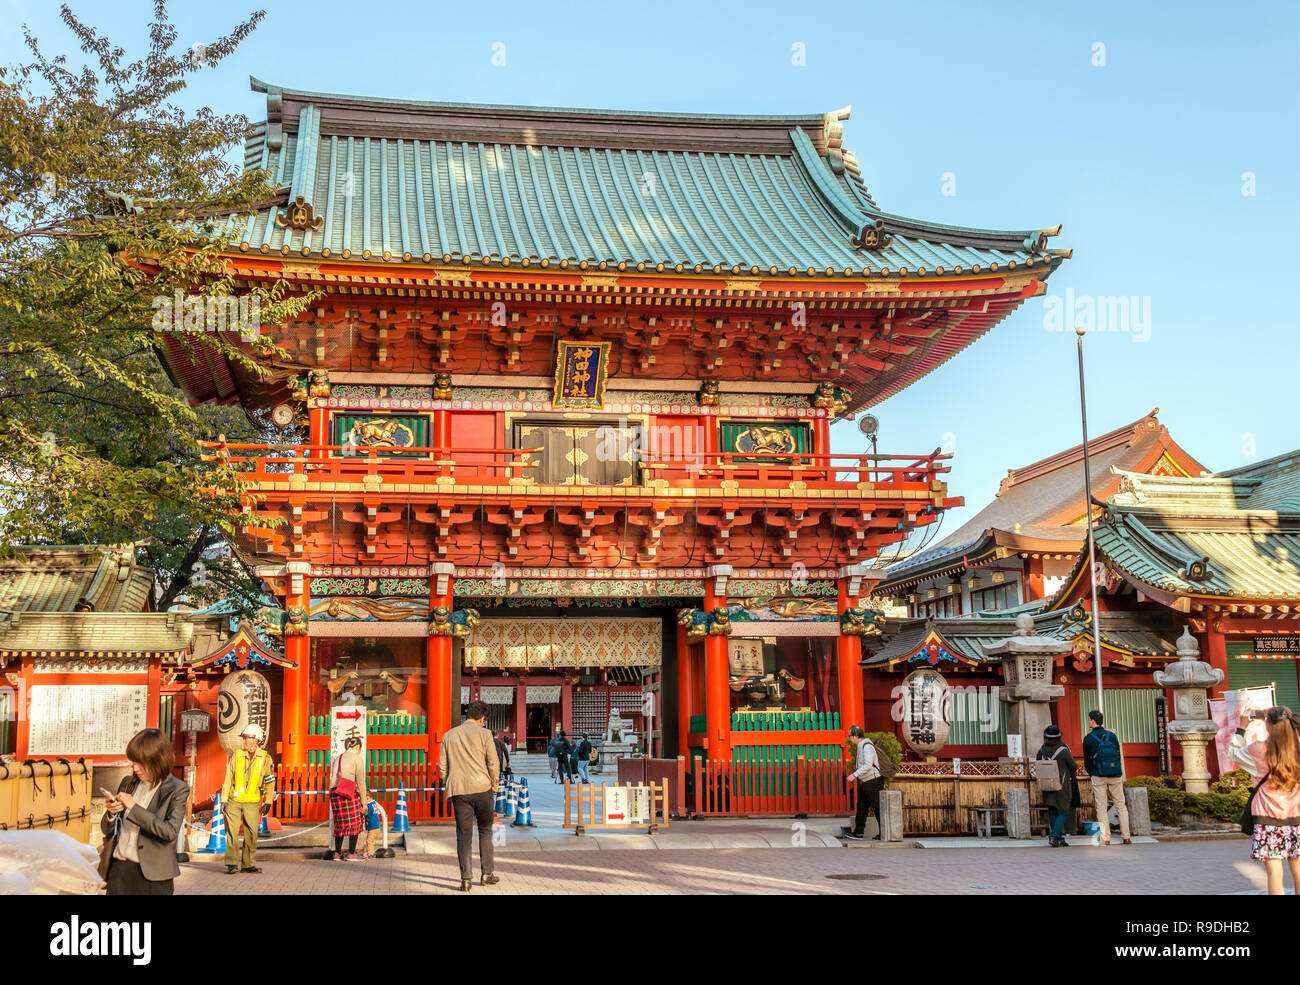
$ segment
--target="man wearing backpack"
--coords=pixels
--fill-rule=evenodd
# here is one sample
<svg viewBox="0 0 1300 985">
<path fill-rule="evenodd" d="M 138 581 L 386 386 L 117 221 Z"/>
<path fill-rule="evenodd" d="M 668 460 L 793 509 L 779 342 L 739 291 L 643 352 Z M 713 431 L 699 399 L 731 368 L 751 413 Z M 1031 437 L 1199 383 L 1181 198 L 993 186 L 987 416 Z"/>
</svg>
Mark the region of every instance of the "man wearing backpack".
<svg viewBox="0 0 1300 985">
<path fill-rule="evenodd" d="M 1124 793 L 1124 775 L 1120 743 L 1114 732 L 1103 728 L 1103 712 L 1094 709 L 1088 715 L 1092 728 L 1083 743 L 1085 769 L 1091 779 L 1100 832 L 1100 845 L 1110 845 L 1110 828 L 1108 816 L 1108 800 L 1113 800 L 1118 814 L 1123 845 L 1131 844 L 1129 818 Z"/>
<path fill-rule="evenodd" d="M 854 725 L 849 728 L 849 739 L 856 752 L 855 760 L 856 769 L 848 773 L 848 781 L 857 781 L 857 801 L 856 812 L 852 828 L 843 828 L 843 838 L 858 841 L 863 840 L 868 808 L 875 814 L 879 830 L 872 840 L 882 840 L 883 830 L 880 809 L 880 800 L 885 781 L 881 764 L 882 758 L 871 739 L 866 737 L 861 726 Z"/>
</svg>

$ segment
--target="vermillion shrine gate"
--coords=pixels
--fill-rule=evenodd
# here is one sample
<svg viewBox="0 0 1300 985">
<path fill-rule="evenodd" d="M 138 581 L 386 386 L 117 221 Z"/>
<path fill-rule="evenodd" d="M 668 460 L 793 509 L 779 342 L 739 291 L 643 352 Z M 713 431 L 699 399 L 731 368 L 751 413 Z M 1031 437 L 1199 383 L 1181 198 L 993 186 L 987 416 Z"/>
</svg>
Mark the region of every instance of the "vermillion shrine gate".
<svg viewBox="0 0 1300 985">
<path fill-rule="evenodd" d="M 272 282 L 322 295 L 299 320 L 269 329 L 290 356 L 260 382 L 209 350 L 193 361 L 175 339 L 166 340 L 168 369 L 192 399 L 271 409 L 286 429 L 280 445 L 215 444 L 209 453 L 248 471 L 251 514 L 237 547 L 283 604 L 283 701 L 271 737 L 288 765 L 317 761 L 328 745 L 317 719 L 347 693 L 374 712 L 371 748 L 430 761 L 470 697 L 489 699 L 494 723 L 535 748 L 556 726 L 585 731 L 612 707 L 663 756 L 696 750 L 725 761 L 785 747 L 836 749 L 863 711 L 860 638 L 876 617 L 860 606 L 877 552 L 962 501 L 948 497 L 940 454 L 832 454 L 830 422 L 894 394 L 948 360 L 1035 294 L 1066 253 L 1046 249 L 1051 230 L 1003 232 L 926 224 L 880 212 L 840 136 L 848 110 L 807 116 L 707 116 L 401 102 L 286 90 L 254 80 L 268 110 L 247 141 L 247 165 L 270 168 L 285 190 L 283 203 L 249 219 L 227 261 L 241 287 Z"/>
</svg>

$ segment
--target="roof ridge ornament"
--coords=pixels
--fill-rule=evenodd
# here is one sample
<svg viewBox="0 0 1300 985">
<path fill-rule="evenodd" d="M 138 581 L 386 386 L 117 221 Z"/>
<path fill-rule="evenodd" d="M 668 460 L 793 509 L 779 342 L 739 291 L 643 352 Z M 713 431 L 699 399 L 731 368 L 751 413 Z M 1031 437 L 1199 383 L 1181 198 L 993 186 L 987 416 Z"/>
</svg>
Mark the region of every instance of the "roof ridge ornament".
<svg viewBox="0 0 1300 985">
<path fill-rule="evenodd" d="M 281 228 L 287 227 L 303 230 L 317 230 L 321 228 L 324 222 L 324 216 L 314 216 L 313 206 L 302 195 L 298 195 L 293 202 L 287 204 L 285 213 L 276 214 L 275 225 Z"/>
</svg>

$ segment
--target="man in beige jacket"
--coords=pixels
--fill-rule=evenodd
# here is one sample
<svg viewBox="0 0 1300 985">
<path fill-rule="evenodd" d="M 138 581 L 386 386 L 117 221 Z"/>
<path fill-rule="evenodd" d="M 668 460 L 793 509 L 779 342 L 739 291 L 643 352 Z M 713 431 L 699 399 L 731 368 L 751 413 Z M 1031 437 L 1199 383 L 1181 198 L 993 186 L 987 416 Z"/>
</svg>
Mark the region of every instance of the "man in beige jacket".
<svg viewBox="0 0 1300 985">
<path fill-rule="evenodd" d="M 494 793 L 501 770 L 492 733 L 485 727 L 489 709 L 483 701 L 474 701 L 468 706 L 466 722 L 446 732 L 442 742 L 438 765 L 446 793 L 452 803 L 457 831 L 457 847 L 461 878 L 460 891 L 469 892 L 472 885 L 472 838 L 475 821 L 479 832 L 479 849 L 483 885 L 493 885 L 500 881 L 494 873 L 492 831 L 494 816 Z"/>
</svg>

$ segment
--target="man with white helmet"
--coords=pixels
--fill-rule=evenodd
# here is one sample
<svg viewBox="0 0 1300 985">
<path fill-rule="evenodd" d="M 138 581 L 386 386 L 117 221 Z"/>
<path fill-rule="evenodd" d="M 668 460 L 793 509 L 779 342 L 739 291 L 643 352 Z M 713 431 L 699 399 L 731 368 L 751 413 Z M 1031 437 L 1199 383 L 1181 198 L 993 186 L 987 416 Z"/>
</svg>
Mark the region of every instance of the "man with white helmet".
<svg viewBox="0 0 1300 985">
<path fill-rule="evenodd" d="M 275 770 L 270 755 L 261 747 L 265 740 L 264 732 L 259 724 L 251 723 L 242 730 L 243 747 L 230 757 L 221 791 L 221 796 L 227 834 L 225 861 L 228 875 L 236 872 L 257 873 L 262 871 L 254 864 L 260 816 L 268 812 L 275 796 Z M 241 828 L 244 835 L 241 863 L 236 865 Z"/>
</svg>

